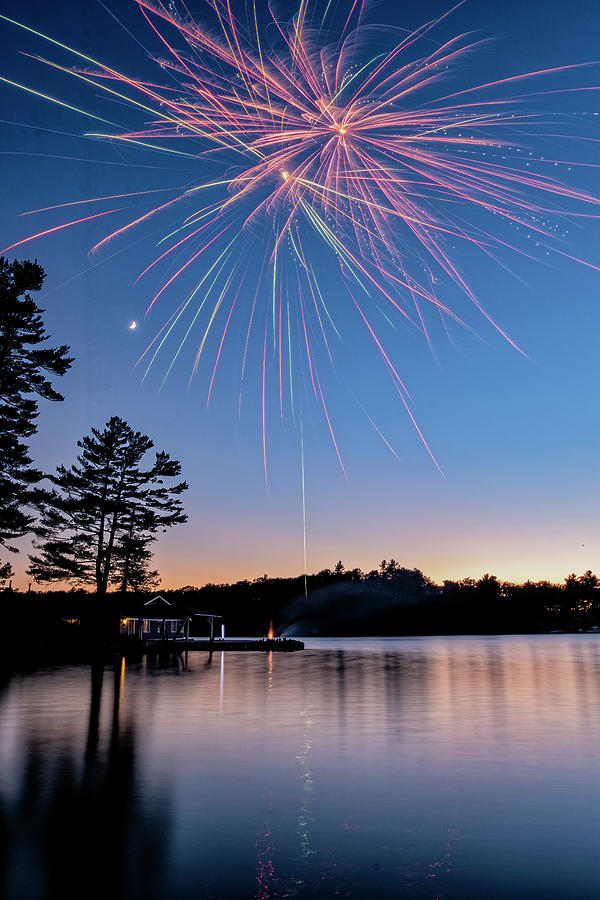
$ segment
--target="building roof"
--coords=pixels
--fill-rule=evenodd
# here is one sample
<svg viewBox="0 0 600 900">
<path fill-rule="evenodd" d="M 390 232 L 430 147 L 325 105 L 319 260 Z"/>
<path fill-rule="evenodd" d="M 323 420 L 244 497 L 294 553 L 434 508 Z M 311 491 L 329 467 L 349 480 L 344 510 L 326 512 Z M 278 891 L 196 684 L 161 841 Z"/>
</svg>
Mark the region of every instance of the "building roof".
<svg viewBox="0 0 600 900">
<path fill-rule="evenodd" d="M 166 600 L 162 595 L 158 595 L 150 600 L 144 602 L 143 607 L 163 606 L 170 607 L 173 605 L 171 601 Z"/>
</svg>

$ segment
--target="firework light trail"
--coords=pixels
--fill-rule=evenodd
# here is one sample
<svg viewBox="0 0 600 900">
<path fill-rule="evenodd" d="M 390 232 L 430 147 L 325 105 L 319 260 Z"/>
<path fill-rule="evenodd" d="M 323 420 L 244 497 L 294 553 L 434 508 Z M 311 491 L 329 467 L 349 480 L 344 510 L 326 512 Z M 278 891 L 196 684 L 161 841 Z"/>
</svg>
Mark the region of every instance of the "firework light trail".
<svg viewBox="0 0 600 900">
<path fill-rule="evenodd" d="M 147 309 L 171 302 L 170 316 L 140 359 L 146 373 L 166 353 L 165 379 L 188 342 L 195 341 L 192 379 L 208 353 L 208 402 L 233 319 L 241 320 L 241 395 L 251 344 L 259 344 L 261 431 L 267 484 L 267 392 L 275 384 L 280 415 L 300 419 L 307 392 L 316 399 L 343 472 L 342 454 L 327 403 L 322 358 L 331 366 L 350 317 L 356 318 L 390 376 L 404 408 L 429 454 L 436 461 L 416 421 L 409 392 L 395 362 L 400 322 L 419 331 L 429 342 L 431 318 L 466 325 L 466 320 L 441 295 L 440 284 L 453 285 L 483 319 L 515 347 L 513 339 L 491 318 L 460 268 L 460 247 L 470 247 L 503 265 L 504 253 L 530 254 L 506 228 L 522 228 L 534 236 L 540 254 L 553 250 L 567 256 L 548 220 L 549 215 L 595 217 L 598 199 L 562 182 L 523 150 L 527 130 L 536 135 L 544 124 L 531 107 L 533 95 L 526 82 L 577 66 L 518 74 L 487 83 L 465 83 L 465 63 L 482 43 L 462 34 L 440 41 L 435 31 L 448 13 L 410 33 L 368 25 L 366 1 L 348 0 L 338 22 L 328 3 L 303 1 L 290 21 L 249 1 L 234 14 L 231 0 L 205 0 L 206 20 L 192 19 L 185 9 L 137 0 L 138 8 L 163 55 L 156 58 L 156 83 L 134 78 L 23 24 L 1 17 L 76 58 L 72 67 L 38 56 L 33 58 L 82 82 L 108 100 L 105 118 L 24 85 L 15 85 L 109 128 L 87 135 L 122 146 L 196 160 L 199 169 L 219 172 L 124 220 L 90 250 L 98 255 L 152 218 L 182 209 L 177 226 L 161 236 L 154 257 L 139 277 L 163 273 Z M 119 194 L 119 209 L 83 216 L 13 242 L 3 253 L 36 238 L 108 214 L 124 216 L 125 194 Z M 142 115 L 143 127 L 124 128 L 112 123 L 116 109 Z M 339 274 L 340 288 L 333 298 L 322 282 L 333 261 Z M 114 202 L 114 196 L 64 202 L 63 207 Z M 387 439 L 367 414 L 377 432 L 395 455 Z M 181 287 L 193 276 L 193 290 Z"/>
</svg>

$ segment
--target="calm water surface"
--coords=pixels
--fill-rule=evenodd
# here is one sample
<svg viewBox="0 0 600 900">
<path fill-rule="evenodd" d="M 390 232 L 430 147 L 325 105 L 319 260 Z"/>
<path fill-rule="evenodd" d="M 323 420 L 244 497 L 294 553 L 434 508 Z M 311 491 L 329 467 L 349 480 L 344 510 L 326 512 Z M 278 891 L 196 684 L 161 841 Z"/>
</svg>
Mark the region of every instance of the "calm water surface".
<svg viewBox="0 0 600 900">
<path fill-rule="evenodd" d="M 216 898 L 350 897 L 355 898 L 598 898 L 600 892 L 600 635 L 556 636 L 310 640 L 304 653 L 286 654 L 196 652 L 172 665 L 128 664 L 93 672 L 87 667 L 57 668 L 11 678 L 0 687 L 0 893 L 7 898 L 81 897 Z"/>
</svg>

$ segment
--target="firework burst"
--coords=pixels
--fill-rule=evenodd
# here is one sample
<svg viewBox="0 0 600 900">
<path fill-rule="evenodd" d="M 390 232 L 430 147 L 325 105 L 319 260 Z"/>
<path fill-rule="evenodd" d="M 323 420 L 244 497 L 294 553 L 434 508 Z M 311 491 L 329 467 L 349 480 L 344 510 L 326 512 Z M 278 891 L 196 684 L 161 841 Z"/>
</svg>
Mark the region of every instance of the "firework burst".
<svg viewBox="0 0 600 900">
<path fill-rule="evenodd" d="M 136 0 L 145 22 L 163 48 L 155 82 L 138 80 L 42 34 L 42 38 L 78 56 L 78 66 L 62 70 L 144 117 L 144 127 L 129 131 L 83 109 L 68 107 L 111 128 L 91 133 L 95 138 L 197 160 L 201 172 L 211 165 L 219 173 L 121 223 L 92 248 L 93 255 L 147 221 L 179 206 L 186 211 L 176 228 L 160 238 L 157 252 L 139 277 L 162 271 L 160 286 L 148 303 L 148 312 L 163 298 L 179 295 L 174 311 L 141 357 L 147 373 L 163 352 L 170 352 L 165 379 L 192 335 L 196 341 L 192 378 L 210 346 L 208 401 L 234 315 L 243 319 L 241 378 L 243 383 L 251 340 L 260 341 L 262 430 L 266 478 L 266 417 L 268 384 L 276 384 L 281 415 L 298 410 L 298 390 L 311 392 L 321 408 L 342 469 L 343 465 L 317 359 L 323 349 L 331 363 L 347 317 L 355 315 L 375 347 L 415 428 L 431 454 L 412 412 L 410 398 L 383 329 L 384 323 L 404 320 L 428 338 L 430 316 L 465 324 L 435 287 L 452 281 L 484 318 L 514 346 L 514 342 L 489 315 L 460 269 L 456 249 L 462 242 L 493 258 L 506 251 L 525 252 L 503 237 L 502 222 L 535 232 L 537 244 L 561 251 L 541 215 L 593 215 L 597 199 L 521 162 L 519 140 L 535 117 L 523 82 L 560 69 L 550 69 L 456 89 L 452 78 L 481 43 L 463 34 L 435 44 L 431 36 L 445 15 L 397 38 L 397 31 L 369 26 L 365 1 L 350 0 L 337 28 L 328 5 L 303 0 L 290 22 L 270 8 L 267 22 L 252 0 L 236 15 L 229 0 L 206 0 L 206 22 L 177 13 L 173 7 Z M 332 304 L 321 284 L 327 254 L 334 262 L 344 287 Z M 38 237 L 117 211 L 112 209 L 66 222 L 11 244 L 8 251 Z M 194 288 L 180 296 L 184 277 L 194 276 Z M 43 94 L 44 99 L 66 106 L 60 99 Z M 115 196 L 81 202 L 112 202 Z"/>
</svg>

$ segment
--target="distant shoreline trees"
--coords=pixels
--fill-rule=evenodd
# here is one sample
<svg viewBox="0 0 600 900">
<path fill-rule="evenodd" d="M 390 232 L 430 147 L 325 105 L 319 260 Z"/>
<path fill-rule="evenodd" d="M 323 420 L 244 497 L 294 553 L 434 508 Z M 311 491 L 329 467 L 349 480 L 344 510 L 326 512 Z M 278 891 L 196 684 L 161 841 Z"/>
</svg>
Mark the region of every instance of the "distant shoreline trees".
<svg viewBox="0 0 600 900">
<path fill-rule="evenodd" d="M 28 292 L 41 290 L 45 275 L 43 268 L 35 261 L 12 261 L 0 256 L 0 546 L 11 553 L 19 552 L 12 542 L 29 534 L 35 518 L 34 508 L 38 500 L 37 485 L 44 477 L 42 472 L 33 466 L 27 442 L 36 432 L 36 419 L 38 415 L 38 398 L 56 402 L 65 399 L 54 388 L 47 376 L 63 376 L 74 360 L 68 356 L 68 346 L 41 347 L 48 339 L 42 318 L 43 310 L 38 307 Z M 12 576 L 11 564 L 0 562 L 0 581 Z"/>
<path fill-rule="evenodd" d="M 202 587 L 185 586 L 177 590 L 161 592 L 167 597 L 185 595 L 185 602 L 203 609 L 213 609 L 223 616 L 230 634 L 264 634 L 272 618 L 277 633 L 304 635 L 316 634 L 332 636 L 530 633 L 556 631 L 600 631 L 600 581 L 590 570 L 579 576 L 569 575 L 561 585 L 544 581 L 515 584 L 487 574 L 478 579 L 466 578 L 437 585 L 418 569 L 405 568 L 393 560 L 382 561 L 377 569 L 365 572 L 357 568 L 348 569 L 339 561 L 333 569 L 328 568 L 306 576 L 307 596 L 304 576 L 271 578 L 264 576 L 231 584 L 207 584 Z"/>
<path fill-rule="evenodd" d="M 497 634 L 600 631 L 600 582 L 592 572 L 567 577 L 561 585 L 544 581 L 516 584 L 499 580 L 493 575 L 435 584 L 418 569 L 405 568 L 392 560 L 393 566 L 386 565 L 367 572 L 336 566 L 306 576 L 306 595 L 304 574 L 288 577 L 263 576 L 230 584 L 206 584 L 202 587 L 187 585 L 176 590 L 161 588 L 161 594 L 177 604 L 213 611 L 223 616 L 229 635 L 265 635 L 272 619 L 276 634 L 294 635 L 351 636 L 379 635 L 386 636 L 441 634 Z M 70 590 L 32 593 L 27 602 L 43 618 L 54 617 L 54 621 L 81 619 L 82 624 L 92 609 L 109 611 L 112 624 L 131 610 L 131 596 L 114 589 L 96 605 L 90 592 Z M 21 606 L 6 595 L 5 608 L 19 610 Z M 137 599 L 151 598 L 151 593 L 141 591 Z"/>
</svg>

